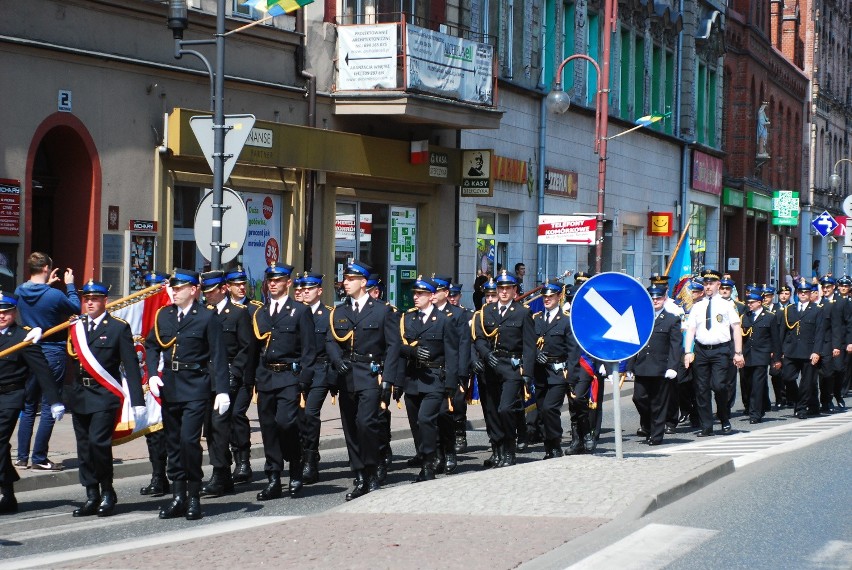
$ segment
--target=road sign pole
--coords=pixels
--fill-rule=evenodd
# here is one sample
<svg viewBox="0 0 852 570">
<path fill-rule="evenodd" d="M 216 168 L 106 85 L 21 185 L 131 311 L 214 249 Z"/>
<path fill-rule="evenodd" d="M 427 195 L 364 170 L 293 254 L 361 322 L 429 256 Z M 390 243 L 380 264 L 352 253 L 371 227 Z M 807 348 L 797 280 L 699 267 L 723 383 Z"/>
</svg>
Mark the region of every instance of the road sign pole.
<svg viewBox="0 0 852 570">
<path fill-rule="evenodd" d="M 215 40 L 216 54 L 214 86 L 214 153 L 212 221 L 211 252 L 211 269 L 215 270 L 222 269 L 221 252 L 223 204 L 224 168 L 225 157 L 224 153 L 226 130 L 223 105 L 224 83 L 225 33 L 225 22 L 226 0 L 218 0 L 217 6 L 216 35 Z"/>
<path fill-rule="evenodd" d="M 616 459 L 623 459 L 623 444 L 622 439 L 621 416 L 620 387 L 619 376 L 618 372 L 612 372 L 609 379 L 613 387 L 613 407 L 614 421 L 615 443 Z M 612 363 L 613 370 L 617 370 L 617 363 Z"/>
</svg>

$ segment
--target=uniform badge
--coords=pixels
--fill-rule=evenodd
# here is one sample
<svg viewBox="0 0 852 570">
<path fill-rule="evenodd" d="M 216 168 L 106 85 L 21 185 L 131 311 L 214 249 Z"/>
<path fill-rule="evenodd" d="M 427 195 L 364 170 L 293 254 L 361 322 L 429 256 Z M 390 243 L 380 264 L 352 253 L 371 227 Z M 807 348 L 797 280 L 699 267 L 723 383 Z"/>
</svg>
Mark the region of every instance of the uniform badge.
<svg viewBox="0 0 852 570">
<path fill-rule="evenodd" d="M 723 321 L 723 315 L 721 314 L 717 314 L 716 319 L 716 320 L 718 323 L 722 323 Z"/>
</svg>

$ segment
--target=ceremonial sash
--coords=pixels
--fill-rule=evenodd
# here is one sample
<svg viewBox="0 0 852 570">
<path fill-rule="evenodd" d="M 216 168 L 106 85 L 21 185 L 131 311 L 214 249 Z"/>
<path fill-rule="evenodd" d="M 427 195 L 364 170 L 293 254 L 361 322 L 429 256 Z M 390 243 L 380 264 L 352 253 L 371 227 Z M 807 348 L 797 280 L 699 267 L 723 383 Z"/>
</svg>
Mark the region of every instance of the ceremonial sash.
<svg viewBox="0 0 852 570">
<path fill-rule="evenodd" d="M 87 340 L 85 326 L 83 320 L 78 320 L 72 330 L 71 341 L 78 356 L 79 361 L 85 370 L 101 385 L 123 401 L 124 395 L 121 384 L 100 364 L 91 351 Z"/>
</svg>

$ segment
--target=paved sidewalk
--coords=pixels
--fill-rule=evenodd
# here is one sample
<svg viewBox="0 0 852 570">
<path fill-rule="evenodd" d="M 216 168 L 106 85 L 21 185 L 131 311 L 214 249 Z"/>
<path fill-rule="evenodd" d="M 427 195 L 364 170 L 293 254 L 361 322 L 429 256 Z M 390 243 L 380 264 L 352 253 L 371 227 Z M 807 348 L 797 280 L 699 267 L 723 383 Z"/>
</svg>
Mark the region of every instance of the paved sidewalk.
<svg viewBox="0 0 852 570">
<path fill-rule="evenodd" d="M 397 569 L 436 568 L 475 570 L 512 569 L 527 561 L 540 561 L 539 567 L 563 567 L 558 561 L 550 562 L 546 554 L 618 517 L 636 517 L 673 501 L 733 471 L 732 460 L 697 455 L 659 457 L 630 455 L 620 462 L 611 457 L 588 456 L 566 457 L 439 479 L 427 483 L 397 486 L 373 493 L 319 515 L 274 522 L 242 531 L 224 527 L 211 539 L 216 530 L 208 526 L 206 536 L 174 537 L 175 542 L 153 545 L 135 541 L 133 549 L 116 552 L 88 552 L 82 557 L 60 563 L 62 568 L 167 568 L 196 564 L 200 560 L 214 561 L 217 567 L 245 567 L 249 546 L 251 566 L 264 566 L 280 559 L 297 568 Z"/>
</svg>

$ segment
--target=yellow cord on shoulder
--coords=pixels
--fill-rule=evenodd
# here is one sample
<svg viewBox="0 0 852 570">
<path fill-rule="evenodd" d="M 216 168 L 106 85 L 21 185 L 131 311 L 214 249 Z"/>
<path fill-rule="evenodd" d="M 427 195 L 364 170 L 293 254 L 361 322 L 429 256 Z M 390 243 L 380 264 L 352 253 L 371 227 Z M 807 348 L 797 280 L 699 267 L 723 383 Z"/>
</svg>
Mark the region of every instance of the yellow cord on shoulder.
<svg viewBox="0 0 852 570">
<path fill-rule="evenodd" d="M 418 345 L 418 339 L 410 342 L 406 339 L 405 334 L 405 328 L 404 321 L 406 316 L 404 313 L 399 320 L 399 325 L 401 340 L 404 345 L 414 347 Z M 409 313 L 413 311 L 411 310 L 406 312 Z"/>
<path fill-rule="evenodd" d="M 252 318 L 253 329 L 255 336 L 258 340 L 265 340 L 266 342 L 265 348 L 269 349 L 268 348 L 269 343 L 271 340 L 271 331 L 263 334 L 260 333 L 257 322 L 257 316 L 260 310 L 256 310 Z"/>
<path fill-rule="evenodd" d="M 790 325 L 788 318 L 788 308 L 792 305 L 788 305 L 788 306 L 784 308 L 784 313 L 785 323 L 788 329 L 791 330 L 796 329 L 796 333 L 798 336 L 800 325 L 798 320 L 794 325 Z"/>
<path fill-rule="evenodd" d="M 70 333 L 66 342 L 67 346 L 66 348 L 67 352 L 72 358 L 77 359 L 78 359 L 78 355 L 77 355 L 76 351 L 74 351 L 72 343 Z"/>
<path fill-rule="evenodd" d="M 177 339 L 176 335 L 169 343 L 164 343 L 161 338 L 159 334 L 158 321 L 159 313 L 166 308 L 165 306 L 159 308 L 155 316 L 154 323 L 154 327 L 155 337 L 159 345 L 163 348 L 169 348 L 173 346 Z"/>
<path fill-rule="evenodd" d="M 329 314 L 329 321 L 330 331 L 334 339 L 339 343 L 343 343 L 348 340 L 352 340 L 351 345 L 354 347 L 354 328 L 349 330 L 348 333 L 341 337 L 336 334 L 334 326 L 334 314 L 337 308 L 338 307 L 334 307 Z"/>
</svg>

